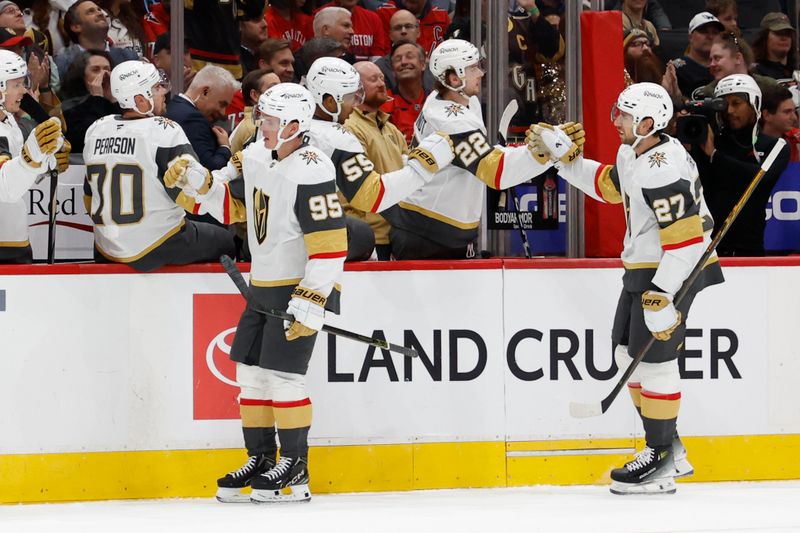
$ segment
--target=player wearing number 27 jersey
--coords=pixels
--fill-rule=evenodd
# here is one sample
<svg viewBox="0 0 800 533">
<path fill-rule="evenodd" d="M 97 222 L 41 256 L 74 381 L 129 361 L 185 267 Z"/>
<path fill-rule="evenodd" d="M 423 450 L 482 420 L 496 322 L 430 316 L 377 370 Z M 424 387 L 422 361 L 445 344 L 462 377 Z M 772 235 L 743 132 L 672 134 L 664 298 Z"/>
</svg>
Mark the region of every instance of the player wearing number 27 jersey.
<svg viewBox="0 0 800 533">
<path fill-rule="evenodd" d="M 95 246 L 98 259 L 129 264 L 139 270 L 151 270 L 167 264 L 182 264 L 216 259 L 220 254 L 232 251 L 232 237 L 222 228 L 185 220 L 184 209 L 193 210 L 194 201 L 178 190 L 164 187 L 163 176 L 171 162 L 181 156 L 197 158 L 183 130 L 177 123 L 157 115 L 163 109 L 164 91 L 159 72 L 151 65 L 136 61 L 129 61 L 116 66 L 111 76 L 112 90 L 125 111 L 120 115 L 110 115 L 97 120 L 87 131 L 83 156 L 86 164 L 86 177 L 84 188 L 86 206 L 94 223 Z"/>
</svg>

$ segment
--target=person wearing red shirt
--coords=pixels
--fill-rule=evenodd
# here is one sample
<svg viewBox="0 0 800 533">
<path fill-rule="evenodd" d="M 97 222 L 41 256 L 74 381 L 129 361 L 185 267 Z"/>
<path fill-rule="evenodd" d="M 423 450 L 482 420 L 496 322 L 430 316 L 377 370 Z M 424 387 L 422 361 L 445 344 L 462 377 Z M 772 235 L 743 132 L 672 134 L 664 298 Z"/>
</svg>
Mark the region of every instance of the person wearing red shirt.
<svg viewBox="0 0 800 533">
<path fill-rule="evenodd" d="M 798 116 L 792 93 L 788 88 L 778 86 L 763 90 L 761 109 L 762 133 L 775 138 L 784 138 L 789 144 L 791 148 L 790 161 L 799 161 L 798 144 L 800 140 L 800 129 L 798 129 Z"/>
<path fill-rule="evenodd" d="M 391 55 L 393 70 L 396 82 L 396 91 L 387 91 L 393 99 L 381 106 L 381 110 L 390 115 L 390 120 L 405 136 L 406 142 L 410 143 L 414 133 L 414 125 L 428 94 L 423 87 L 423 72 L 425 68 L 425 53 L 423 48 L 418 44 L 407 42 L 399 42 L 394 45 Z"/>
<path fill-rule="evenodd" d="M 320 7 L 341 7 L 350 11 L 354 35 L 352 37 L 349 52 L 354 55 L 356 61 L 373 60 L 388 53 L 391 48 L 382 20 L 377 14 L 358 5 L 358 0 L 334 0 Z"/>
<path fill-rule="evenodd" d="M 157 37 L 170 30 L 170 4 L 167 0 L 166 3 L 159 2 L 151 5 L 148 13 L 143 18 L 142 24 L 145 37 L 144 48 L 147 59 L 152 61 L 154 52 L 153 50 Z"/>
<path fill-rule="evenodd" d="M 388 0 L 378 8 L 377 12 L 383 22 L 386 35 L 390 30 L 390 20 L 393 14 L 400 9 L 406 9 L 415 15 L 420 23 L 420 35 L 417 41 L 425 51 L 427 57 L 435 47 L 444 40 L 445 33 L 451 21 L 447 11 L 432 5 L 430 0 Z"/>
<path fill-rule="evenodd" d="M 269 38 L 281 40 L 288 40 L 291 44 L 291 49 L 294 53 L 301 48 L 306 41 L 314 36 L 313 27 L 313 18 L 297 9 L 295 0 L 271 0 L 264 13 L 267 24 Z"/>
</svg>

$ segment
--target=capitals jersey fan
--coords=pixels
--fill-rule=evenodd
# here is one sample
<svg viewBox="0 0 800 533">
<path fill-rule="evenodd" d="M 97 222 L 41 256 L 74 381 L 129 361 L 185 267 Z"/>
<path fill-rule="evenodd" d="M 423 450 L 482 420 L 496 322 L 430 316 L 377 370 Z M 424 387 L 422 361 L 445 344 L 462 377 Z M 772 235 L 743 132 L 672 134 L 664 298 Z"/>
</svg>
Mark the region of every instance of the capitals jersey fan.
<svg viewBox="0 0 800 533">
<path fill-rule="evenodd" d="M 87 131 L 83 156 L 86 167 L 86 178 L 84 188 L 86 206 L 94 223 L 95 246 L 100 253 L 116 262 L 130 262 L 139 259 L 181 230 L 184 223 L 184 208 L 192 210 L 194 202 L 178 189 L 169 189 L 164 186 L 163 175 L 174 159 L 184 154 L 196 156 L 182 128 L 176 123 L 163 117 L 152 117 L 127 120 L 118 115 L 109 115 L 98 120 Z"/>
<path fill-rule="evenodd" d="M 354 5 L 351 11 L 351 17 L 353 32 L 349 52 L 354 55 L 357 61 L 363 61 L 383 56 L 390 52 L 391 46 L 381 18 L 377 14 L 358 5 Z M 332 2 L 324 5 L 320 9 L 332 7 L 336 4 Z"/>
<path fill-rule="evenodd" d="M 444 40 L 445 33 L 449 26 L 451 21 L 447 11 L 439 7 L 433 6 L 431 2 L 425 2 L 427 3 L 418 17 L 420 34 L 417 43 L 422 46 L 428 57 L 434 48 Z M 390 30 L 390 20 L 393 14 L 401 9 L 407 9 L 402 3 L 396 0 L 390 0 L 378 6 L 377 13 L 383 21 L 385 31 L 387 36 Z"/>
<path fill-rule="evenodd" d="M 580 157 L 574 163 L 562 166 L 559 174 L 591 197 L 606 203 L 622 203 L 625 209 L 627 227 L 621 256 L 625 270 L 623 281 L 625 289 L 632 292 L 651 290 L 651 283 L 671 294 L 676 293 L 710 243 L 714 223 L 704 199 L 696 165 L 679 141 L 662 134 L 659 143 L 637 157 L 629 146 L 621 146 L 617 156 L 616 165 L 606 165 Z M 703 274 L 694 286 L 697 290 L 724 281 L 717 257 L 714 253 L 705 266 Z"/>
</svg>

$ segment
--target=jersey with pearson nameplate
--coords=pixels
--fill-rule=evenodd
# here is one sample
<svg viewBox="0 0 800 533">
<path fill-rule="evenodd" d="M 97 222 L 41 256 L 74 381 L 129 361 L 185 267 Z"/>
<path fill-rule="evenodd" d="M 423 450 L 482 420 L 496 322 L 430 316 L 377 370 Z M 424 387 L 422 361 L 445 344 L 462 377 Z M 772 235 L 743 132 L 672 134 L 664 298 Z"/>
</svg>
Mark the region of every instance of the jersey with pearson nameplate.
<svg viewBox="0 0 800 533">
<path fill-rule="evenodd" d="M 172 121 L 163 117 L 152 117 L 128 120 L 118 115 L 110 115 L 97 120 L 87 131 L 83 156 L 86 166 L 86 178 L 84 186 L 87 208 L 94 223 L 95 243 L 98 251 L 114 261 L 129 262 L 138 259 L 179 231 L 184 223 L 184 207 L 191 209 L 193 202 L 178 189 L 169 189 L 164 186 L 163 176 L 172 161 L 182 155 L 196 156 L 182 128 Z"/>
</svg>

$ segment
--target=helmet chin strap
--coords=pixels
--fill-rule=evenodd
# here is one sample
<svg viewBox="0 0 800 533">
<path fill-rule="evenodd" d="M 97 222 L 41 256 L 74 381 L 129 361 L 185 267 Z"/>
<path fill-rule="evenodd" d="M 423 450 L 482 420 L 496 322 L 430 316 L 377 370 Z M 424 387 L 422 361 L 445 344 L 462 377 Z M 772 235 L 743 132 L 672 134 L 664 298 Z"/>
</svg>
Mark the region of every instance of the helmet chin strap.
<svg viewBox="0 0 800 533">
<path fill-rule="evenodd" d="M 459 78 L 462 82 L 460 86 L 458 87 L 454 87 L 450 85 L 445 81 L 442 81 L 442 85 L 446 86 L 445 87 L 466 97 L 466 95 L 464 91 L 466 84 L 466 80 L 463 78 Z"/>
<path fill-rule="evenodd" d="M 272 150 L 277 152 L 283 144 L 296 138 L 303 132 L 299 130 L 289 137 L 285 139 L 282 137 L 283 131 L 290 125 L 286 125 L 279 128 L 277 132 L 277 136 L 278 140 L 277 140 L 276 145 Z"/>
<path fill-rule="evenodd" d="M 335 113 L 331 113 L 323 104 L 319 106 L 325 113 L 331 117 L 333 123 L 338 123 L 338 118 L 341 113 L 341 106 L 339 102 L 334 99 L 336 103 L 337 109 Z"/>
</svg>

